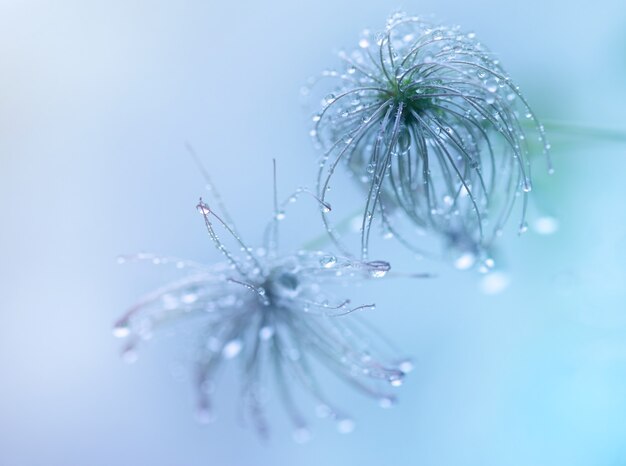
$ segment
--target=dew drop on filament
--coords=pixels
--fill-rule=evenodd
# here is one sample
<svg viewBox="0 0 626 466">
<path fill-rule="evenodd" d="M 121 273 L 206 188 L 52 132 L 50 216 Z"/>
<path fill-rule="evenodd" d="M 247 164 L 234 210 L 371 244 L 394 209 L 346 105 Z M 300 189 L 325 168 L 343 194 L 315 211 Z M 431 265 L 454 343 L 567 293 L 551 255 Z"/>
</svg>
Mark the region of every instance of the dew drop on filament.
<svg viewBox="0 0 626 466">
<path fill-rule="evenodd" d="M 211 213 L 210 209 L 207 204 L 203 203 L 205 202 L 200 202 L 196 207 L 198 211 L 201 215 L 207 215 Z"/>
<path fill-rule="evenodd" d="M 371 261 L 366 264 L 369 274 L 373 278 L 381 278 L 385 276 L 391 268 L 389 263 L 384 261 Z"/>
<path fill-rule="evenodd" d="M 328 255 L 330 256 L 325 256 L 321 259 L 320 260 L 320 265 L 325 268 L 331 268 L 335 266 L 337 262 L 336 256 L 332 256 Z"/>
<path fill-rule="evenodd" d="M 520 225 L 519 230 L 519 234 L 523 234 L 527 232 L 528 230 L 528 226 L 527 222 L 524 222 Z"/>
<path fill-rule="evenodd" d="M 113 331 L 113 335 L 118 338 L 122 338 L 126 337 L 130 334 L 130 330 L 127 324 L 125 323 L 121 323 L 114 326 Z"/>
<path fill-rule="evenodd" d="M 346 434 L 353 432 L 355 428 L 355 423 L 352 419 L 348 418 L 344 418 L 337 421 L 337 429 L 339 433 Z"/>
<path fill-rule="evenodd" d="M 194 293 L 186 293 L 188 294 L 184 294 L 181 298 L 181 302 L 185 304 L 192 304 L 198 300 L 198 295 Z"/>
<path fill-rule="evenodd" d="M 414 368 L 414 363 L 410 360 L 408 359 L 401 362 L 400 363 L 398 367 L 404 374 L 410 373 Z"/>
<path fill-rule="evenodd" d="M 236 357 L 241 351 L 242 347 L 242 342 L 239 340 L 231 340 L 223 347 L 222 354 L 225 359 L 232 359 Z"/>
<path fill-rule="evenodd" d="M 272 338 L 274 334 L 274 328 L 267 326 L 263 326 L 259 331 L 259 338 L 264 341 L 266 341 Z"/>
<path fill-rule="evenodd" d="M 455 259 L 454 264 L 455 268 L 459 270 L 466 270 L 470 268 L 474 265 L 476 259 L 474 254 L 470 252 L 465 252 Z"/>
<path fill-rule="evenodd" d="M 397 387 L 401 386 L 403 383 L 403 376 L 402 372 L 392 373 L 388 378 L 389 382 L 392 386 Z"/>
</svg>

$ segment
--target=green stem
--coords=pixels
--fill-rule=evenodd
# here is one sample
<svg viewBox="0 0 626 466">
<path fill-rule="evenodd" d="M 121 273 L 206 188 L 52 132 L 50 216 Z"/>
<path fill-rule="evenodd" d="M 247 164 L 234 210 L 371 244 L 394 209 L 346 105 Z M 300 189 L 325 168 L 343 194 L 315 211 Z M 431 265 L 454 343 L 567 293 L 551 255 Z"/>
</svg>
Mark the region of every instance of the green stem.
<svg viewBox="0 0 626 466">
<path fill-rule="evenodd" d="M 542 122 L 547 131 L 554 133 L 559 133 L 573 136 L 597 138 L 609 141 L 626 142 L 626 130 L 615 129 L 598 127 L 584 124 L 566 122 L 555 120 L 547 120 Z"/>
</svg>

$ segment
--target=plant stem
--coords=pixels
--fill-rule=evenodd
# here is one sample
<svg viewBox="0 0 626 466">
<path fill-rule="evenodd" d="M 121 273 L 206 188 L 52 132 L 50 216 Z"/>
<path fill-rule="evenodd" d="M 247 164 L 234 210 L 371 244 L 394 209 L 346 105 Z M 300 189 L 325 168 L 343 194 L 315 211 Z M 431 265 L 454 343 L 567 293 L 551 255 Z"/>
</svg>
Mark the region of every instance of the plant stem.
<svg viewBox="0 0 626 466">
<path fill-rule="evenodd" d="M 547 120 L 542 122 L 545 128 L 552 133 L 560 133 L 566 135 L 603 139 L 609 141 L 626 142 L 626 130 L 599 127 L 583 124 L 567 122 L 555 120 Z"/>
</svg>

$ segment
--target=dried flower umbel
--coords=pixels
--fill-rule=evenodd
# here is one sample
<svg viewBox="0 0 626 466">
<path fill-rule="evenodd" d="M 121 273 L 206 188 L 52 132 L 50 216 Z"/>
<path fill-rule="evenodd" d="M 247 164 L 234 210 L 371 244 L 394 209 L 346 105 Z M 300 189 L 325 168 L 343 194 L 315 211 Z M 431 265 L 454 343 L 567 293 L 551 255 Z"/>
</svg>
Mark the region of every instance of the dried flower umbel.
<svg viewBox="0 0 626 466">
<path fill-rule="evenodd" d="M 398 12 L 389 18 L 384 32 L 377 34 L 364 31 L 356 50 L 349 53 L 341 52 L 342 68 L 338 71 L 327 71 L 322 75 L 333 83 L 324 88 L 323 110 L 313 118 L 315 126 L 311 133 L 324 150 L 318 178 L 318 194 L 324 203 L 336 169 L 341 164 L 345 165 L 367 192 L 361 225 L 361 257 L 366 260 L 372 220 L 378 216 L 384 229 L 407 246 L 417 250 L 414 238 L 400 233 L 392 223 L 392 214 L 400 213 L 418 228 L 434 233 L 462 256 L 487 261 L 489 248 L 504 226 L 518 197 L 522 197 L 520 232 L 527 230 L 525 218 L 528 193 L 532 188 L 529 158 L 530 139 L 540 142 L 551 170 L 544 131 L 519 90 L 494 57 L 475 37 L 475 33 L 464 33 L 457 27 L 439 26 Z M 323 219 L 330 236 L 341 245 L 327 213 L 322 212 Z M 467 259 L 462 264 L 473 264 L 474 260 Z M 313 87 L 319 91 L 321 83 Z"/>
<path fill-rule="evenodd" d="M 356 311 L 375 308 L 373 304 L 354 306 L 346 299 L 335 299 L 328 290 L 337 284 L 385 275 L 389 269 L 388 263 L 355 261 L 320 252 L 302 251 L 288 255 L 278 254 L 278 223 L 284 216 L 284 207 L 306 191 L 299 190 L 282 204 L 275 202 L 274 216 L 266 230 L 264 247 L 254 250 L 242 241 L 226 211 L 219 215 L 201 199 L 197 207 L 204 220 L 209 236 L 216 247 L 226 257 L 226 262 L 211 267 L 149 256 L 122 257 L 121 261 L 134 258 L 171 262 L 189 272 L 186 277 L 147 296 L 115 323 L 114 334 L 126 338 L 123 354 L 133 360 L 140 341 L 168 323 L 183 321 L 197 331 L 197 350 L 194 360 L 199 419 L 208 423 L 214 416 L 211 393 L 224 361 L 238 358 L 241 370 L 241 398 L 244 411 L 262 436 L 267 435 L 268 427 L 265 412 L 266 395 L 273 384 L 294 427 L 294 440 L 304 442 L 310 435 L 305 416 L 299 406 L 301 392 L 306 392 L 317 404 L 317 415 L 334 419 L 340 432 L 346 433 L 354 429 L 354 421 L 329 400 L 315 377 L 315 365 L 322 365 L 361 392 L 378 400 L 382 407 L 392 406 L 396 399 L 388 388 L 400 385 L 411 366 L 410 362 L 399 358 L 392 344 L 380 336 L 358 315 L 347 315 Z M 216 233 L 216 226 L 224 229 L 236 249 L 230 248 Z M 215 191 L 217 206 L 224 207 Z M 294 382 L 299 387 L 296 393 L 291 389 Z"/>
</svg>

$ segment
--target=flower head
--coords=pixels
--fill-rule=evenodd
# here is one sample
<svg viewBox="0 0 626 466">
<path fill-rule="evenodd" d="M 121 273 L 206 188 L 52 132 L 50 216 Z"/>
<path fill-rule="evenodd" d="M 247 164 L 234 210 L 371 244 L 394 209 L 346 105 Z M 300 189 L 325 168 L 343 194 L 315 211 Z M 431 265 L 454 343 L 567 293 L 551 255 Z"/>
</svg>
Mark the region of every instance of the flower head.
<svg viewBox="0 0 626 466">
<path fill-rule="evenodd" d="M 517 87 L 503 69 L 498 61 L 476 38 L 474 33 L 464 33 L 457 27 L 440 26 L 397 12 L 388 21 L 385 31 L 377 35 L 365 30 L 354 52 L 339 52 L 342 63 L 341 71 L 327 71 L 322 75 L 334 83 L 325 88 L 322 111 L 314 117 L 315 127 L 311 133 L 325 150 L 318 180 L 319 195 L 323 202 L 338 164 L 344 164 L 367 191 L 361 229 L 361 256 L 367 258 L 371 221 L 376 217 L 407 246 L 415 243 L 410 238 L 403 238 L 391 223 L 392 214 L 399 211 L 416 226 L 434 233 L 462 253 L 485 254 L 509 217 L 517 197 L 522 197 L 520 232 L 524 232 L 527 196 L 532 187 L 529 158 L 529 139 L 539 140 L 547 157 L 549 147 L 543 129 Z M 324 212 L 324 221 L 330 234 L 340 244 Z"/>
<path fill-rule="evenodd" d="M 175 263 L 179 268 L 190 271 L 184 278 L 150 294 L 133 307 L 115 323 L 114 334 L 127 339 L 122 354 L 134 360 L 137 345 L 155 330 L 169 323 L 183 321 L 197 332 L 197 347 L 194 363 L 199 416 L 202 421 L 210 421 L 214 415 L 211 392 L 225 361 L 238 359 L 241 369 L 241 401 L 247 415 L 262 436 L 269 431 L 265 413 L 266 394 L 271 385 L 276 391 L 294 427 L 294 439 L 304 442 L 309 436 L 306 419 L 299 406 L 301 392 L 306 392 L 318 405 L 318 414 L 333 418 L 340 432 L 352 431 L 354 422 L 327 397 L 315 376 L 316 365 L 323 366 L 361 392 L 378 400 L 381 406 L 390 406 L 396 400 L 389 387 L 400 385 L 411 364 L 396 357 L 395 348 L 357 315 L 348 315 L 356 311 L 375 308 L 373 304 L 351 305 L 350 300 L 334 298 L 331 290 L 335 285 L 385 275 L 390 265 L 383 261 L 361 262 L 320 252 L 302 251 L 286 255 L 278 254 L 278 221 L 284 217 L 284 206 L 275 202 L 275 213 L 266 231 L 264 247 L 254 250 L 245 244 L 226 213 L 219 215 L 201 199 L 197 208 L 203 218 L 209 237 L 226 259 L 224 263 L 208 267 L 187 262 L 144 255 L 135 258 Z M 230 248 L 217 234 L 216 227 L 223 229 L 237 248 Z M 289 200 L 305 192 L 299 189 Z M 299 384 L 297 392 L 292 391 L 292 384 Z M 218 195 L 216 204 L 222 206 Z"/>
</svg>

